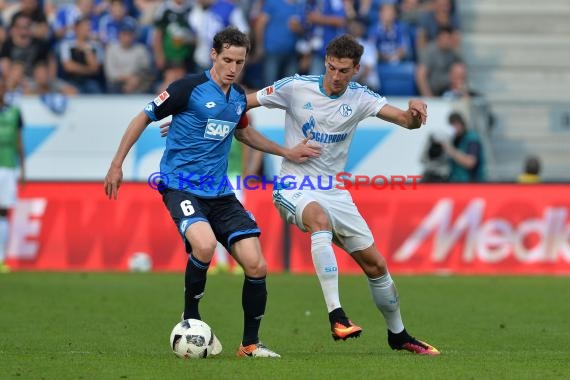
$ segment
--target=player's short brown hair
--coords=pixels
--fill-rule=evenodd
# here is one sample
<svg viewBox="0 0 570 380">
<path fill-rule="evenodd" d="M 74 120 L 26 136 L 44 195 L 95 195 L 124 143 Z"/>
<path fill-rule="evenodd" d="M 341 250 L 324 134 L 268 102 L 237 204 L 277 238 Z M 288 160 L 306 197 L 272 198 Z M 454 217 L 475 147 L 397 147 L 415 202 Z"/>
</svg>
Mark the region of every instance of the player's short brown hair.
<svg viewBox="0 0 570 380">
<path fill-rule="evenodd" d="M 230 46 L 245 47 L 246 49 L 246 53 L 249 53 L 251 45 L 248 36 L 235 27 L 227 27 L 216 34 L 213 39 L 213 47 L 216 52 L 220 54 L 224 48 L 229 48 Z"/>
<path fill-rule="evenodd" d="M 353 36 L 346 34 L 334 38 L 327 46 L 326 51 L 326 56 L 331 57 L 340 58 L 348 58 L 353 60 L 354 65 L 360 64 L 360 60 L 364 51 L 363 47 Z"/>
</svg>

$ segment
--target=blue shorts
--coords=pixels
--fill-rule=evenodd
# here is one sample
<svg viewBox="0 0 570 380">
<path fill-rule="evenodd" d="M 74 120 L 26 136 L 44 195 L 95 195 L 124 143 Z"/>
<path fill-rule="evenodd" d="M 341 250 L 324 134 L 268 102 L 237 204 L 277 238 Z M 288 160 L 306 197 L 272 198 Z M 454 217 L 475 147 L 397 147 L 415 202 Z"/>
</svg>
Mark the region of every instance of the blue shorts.
<svg viewBox="0 0 570 380">
<path fill-rule="evenodd" d="M 166 206 L 184 241 L 187 254 L 192 252 L 192 248 L 185 236 L 185 232 L 189 226 L 196 222 L 201 221 L 209 223 L 218 241 L 231 253 L 231 247 L 235 242 L 247 238 L 260 236 L 260 230 L 251 213 L 246 210 L 233 194 L 215 198 L 202 198 L 190 193 L 174 189 L 166 188 L 159 191 Z"/>
</svg>

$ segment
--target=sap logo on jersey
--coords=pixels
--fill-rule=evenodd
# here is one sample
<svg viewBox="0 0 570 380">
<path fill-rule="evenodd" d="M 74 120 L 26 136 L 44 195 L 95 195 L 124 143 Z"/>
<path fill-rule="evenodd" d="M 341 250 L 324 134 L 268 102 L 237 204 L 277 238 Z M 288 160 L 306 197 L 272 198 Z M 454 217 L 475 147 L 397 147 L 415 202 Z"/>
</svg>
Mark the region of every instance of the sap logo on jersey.
<svg viewBox="0 0 570 380">
<path fill-rule="evenodd" d="M 208 119 L 205 130 L 204 137 L 210 139 L 218 140 L 222 140 L 226 138 L 236 125 L 236 123 L 222 120 Z"/>
</svg>

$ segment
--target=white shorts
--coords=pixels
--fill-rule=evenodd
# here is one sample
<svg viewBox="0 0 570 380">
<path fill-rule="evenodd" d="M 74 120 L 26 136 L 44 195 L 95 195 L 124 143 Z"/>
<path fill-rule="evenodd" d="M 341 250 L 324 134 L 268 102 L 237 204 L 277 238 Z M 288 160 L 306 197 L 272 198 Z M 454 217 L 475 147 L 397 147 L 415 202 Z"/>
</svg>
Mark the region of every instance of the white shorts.
<svg viewBox="0 0 570 380">
<path fill-rule="evenodd" d="M 0 209 L 7 209 L 11 208 L 16 204 L 17 188 L 17 169 L 13 168 L 0 167 Z"/>
<path fill-rule="evenodd" d="M 327 214 L 333 230 L 333 239 L 335 243 L 349 253 L 352 253 L 370 247 L 374 241 L 370 229 L 358 210 L 352 199 L 351 194 L 346 190 L 342 190 L 335 188 L 328 190 L 294 190 L 282 189 L 273 191 L 273 202 L 283 219 L 290 224 L 296 224 L 302 231 L 307 232 L 302 220 L 302 215 L 305 207 L 312 202 L 317 202 Z"/>
</svg>

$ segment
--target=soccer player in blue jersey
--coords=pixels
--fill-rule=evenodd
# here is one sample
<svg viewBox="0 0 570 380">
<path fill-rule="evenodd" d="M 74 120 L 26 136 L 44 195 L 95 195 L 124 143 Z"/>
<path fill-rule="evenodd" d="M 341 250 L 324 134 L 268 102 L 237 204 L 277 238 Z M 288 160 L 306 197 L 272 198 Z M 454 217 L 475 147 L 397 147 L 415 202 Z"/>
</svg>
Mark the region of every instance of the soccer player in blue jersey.
<svg viewBox="0 0 570 380">
<path fill-rule="evenodd" d="M 326 48 L 325 74 L 287 77 L 247 97 L 249 108 L 261 106 L 285 109 L 285 146 L 292 146 L 311 137 L 308 145 L 319 145 L 323 148 L 319 157 L 299 164 L 286 159 L 282 162 L 280 178 L 312 178 L 311 183 L 318 183 L 319 178 L 335 178 L 338 173 L 344 172 L 353 135 L 359 122 L 368 117 L 377 117 L 408 129 L 420 128 L 427 118 L 427 106 L 422 100 L 411 100 L 406 111 L 388 104 L 385 98 L 351 80 L 359 69 L 363 48 L 352 36 L 344 35 L 332 40 Z M 362 329 L 349 320 L 341 306 L 338 287 L 338 268 L 332 245 L 333 241 L 348 253 L 362 269 L 368 280 L 373 300 L 386 322 L 388 329 L 388 343 L 392 349 L 408 351 L 423 355 L 438 355 L 439 351 L 432 346 L 409 335 L 405 328 L 400 314 L 399 297 L 385 261 L 376 248 L 371 231 L 355 205 L 349 192 L 339 183 L 340 187 L 334 186 L 328 190 L 281 186 L 273 191 L 273 201 L 284 220 L 311 234 L 311 254 L 328 310 L 332 336 L 336 340 L 360 336 Z"/>
<path fill-rule="evenodd" d="M 260 342 L 258 334 L 267 299 L 266 282 L 266 263 L 262 255 L 258 238 L 260 231 L 255 221 L 236 198 L 226 175 L 229 152 L 233 136 L 255 149 L 282 156 L 291 161 L 301 163 L 320 154 L 320 150 L 303 142 L 290 149 L 286 149 L 265 138 L 253 128 L 248 128 L 246 96 L 242 88 L 234 83 L 243 69 L 250 44 L 246 35 L 235 28 L 226 28 L 215 35 L 211 52 L 213 64 L 209 71 L 187 76 L 174 82 L 132 119 L 122 139 L 105 179 L 105 193 L 110 198 L 116 198 L 122 179 L 122 164 L 130 149 L 150 122 L 172 115 L 172 120 L 160 166 L 164 179 L 159 188 L 163 200 L 183 238 L 188 256 L 185 277 L 185 301 L 183 319 L 202 319 L 197 306 L 204 294 L 207 271 L 218 241 L 224 245 L 242 267 L 245 275 L 242 294 L 244 317 L 243 338 L 236 355 L 242 357 L 281 357 Z M 222 350 L 216 337 L 213 355 Z"/>
</svg>

